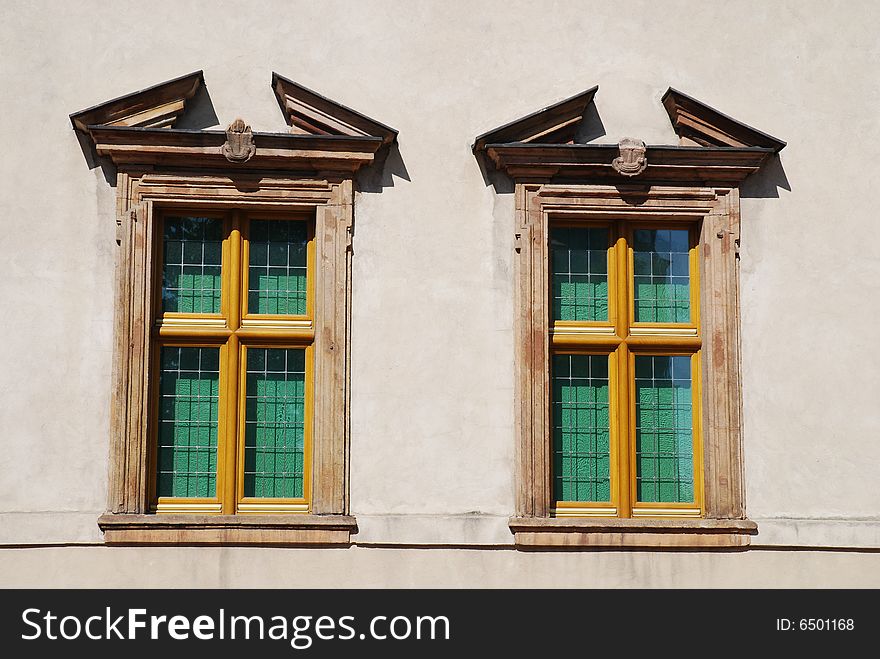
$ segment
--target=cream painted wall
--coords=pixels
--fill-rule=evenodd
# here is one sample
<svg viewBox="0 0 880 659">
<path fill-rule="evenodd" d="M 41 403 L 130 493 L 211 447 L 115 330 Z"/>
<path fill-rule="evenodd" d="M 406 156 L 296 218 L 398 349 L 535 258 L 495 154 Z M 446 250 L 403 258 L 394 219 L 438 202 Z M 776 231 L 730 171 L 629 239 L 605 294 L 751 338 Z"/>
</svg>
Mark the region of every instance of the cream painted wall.
<svg viewBox="0 0 880 659">
<path fill-rule="evenodd" d="M 609 143 L 629 134 L 654 144 L 676 141 L 659 99 L 670 85 L 788 142 L 779 165 L 745 184 L 743 201 L 742 294 L 747 506 L 761 528 L 758 544 L 880 547 L 880 370 L 871 330 L 880 319 L 880 250 L 871 188 L 880 163 L 880 47 L 876 38 L 879 6 L 865 2 L 724 2 L 700 9 L 691 2 L 275 2 L 3 2 L 0 24 L 0 74 L 6 134 L 0 164 L 0 251 L 6 268 L 0 290 L 7 311 L 0 318 L 0 543 L 99 542 L 95 519 L 106 503 L 115 194 L 99 167 L 90 170 L 66 115 L 78 109 L 201 68 L 220 127 L 241 115 L 257 130 L 286 130 L 268 82 L 273 69 L 398 129 L 401 163 L 389 168 L 384 189 L 357 195 L 354 274 L 351 499 L 364 542 L 509 544 L 506 519 L 513 509 L 512 272 L 513 196 L 486 185 L 469 146 L 477 134 L 599 83 L 595 105 Z"/>
</svg>

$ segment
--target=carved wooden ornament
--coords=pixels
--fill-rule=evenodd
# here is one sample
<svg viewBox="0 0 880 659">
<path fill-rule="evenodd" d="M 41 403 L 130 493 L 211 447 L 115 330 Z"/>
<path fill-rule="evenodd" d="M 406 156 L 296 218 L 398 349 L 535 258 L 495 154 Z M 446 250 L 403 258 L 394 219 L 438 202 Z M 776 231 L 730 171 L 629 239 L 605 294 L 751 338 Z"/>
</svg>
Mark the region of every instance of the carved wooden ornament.
<svg viewBox="0 0 880 659">
<path fill-rule="evenodd" d="M 618 144 L 620 156 L 613 160 L 612 166 L 616 171 L 625 176 L 635 176 L 643 172 L 647 166 L 646 149 L 645 143 L 641 140 L 630 138 L 622 138 Z"/>
<path fill-rule="evenodd" d="M 242 163 L 247 161 L 256 153 L 251 127 L 244 122 L 241 118 L 237 118 L 226 130 L 227 140 L 221 148 L 221 153 L 231 162 L 235 162 Z"/>
</svg>

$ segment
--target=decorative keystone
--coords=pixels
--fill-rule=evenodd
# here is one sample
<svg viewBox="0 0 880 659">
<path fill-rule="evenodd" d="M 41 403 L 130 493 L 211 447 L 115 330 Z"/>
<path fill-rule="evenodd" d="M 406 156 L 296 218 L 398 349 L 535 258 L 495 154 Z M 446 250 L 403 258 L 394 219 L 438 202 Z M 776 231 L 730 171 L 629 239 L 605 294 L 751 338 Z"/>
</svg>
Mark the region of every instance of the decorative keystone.
<svg viewBox="0 0 880 659">
<path fill-rule="evenodd" d="M 226 130 L 227 140 L 221 148 L 221 153 L 225 156 L 228 161 L 233 162 L 243 163 L 249 160 L 255 154 L 256 148 L 254 144 L 253 134 L 250 126 L 246 124 L 241 118 L 237 118 Z"/>
<path fill-rule="evenodd" d="M 645 143 L 641 140 L 633 138 L 622 138 L 618 144 L 620 156 L 614 159 L 612 163 L 613 169 L 625 176 L 636 176 L 642 173 L 647 166 L 646 149 Z"/>
</svg>

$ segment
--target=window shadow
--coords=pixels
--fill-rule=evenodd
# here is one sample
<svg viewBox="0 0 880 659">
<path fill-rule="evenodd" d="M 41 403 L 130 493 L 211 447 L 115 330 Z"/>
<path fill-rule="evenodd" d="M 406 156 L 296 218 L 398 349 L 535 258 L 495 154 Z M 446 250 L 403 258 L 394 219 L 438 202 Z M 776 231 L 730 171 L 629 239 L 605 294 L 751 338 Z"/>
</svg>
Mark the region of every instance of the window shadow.
<svg viewBox="0 0 880 659">
<path fill-rule="evenodd" d="M 208 91 L 206 85 L 202 84 L 196 93 L 187 103 L 185 113 L 179 117 L 175 124 L 175 128 L 184 129 L 192 129 L 201 130 L 218 127 L 219 125 L 219 120 L 215 112 L 213 104 Z"/>
<path fill-rule="evenodd" d="M 584 144 L 607 134 L 603 123 L 598 113 L 595 102 L 591 101 L 586 107 L 581 121 L 575 134 L 574 143 L 579 144 Z"/>
<path fill-rule="evenodd" d="M 399 139 L 387 147 L 380 149 L 372 163 L 362 168 L 356 175 L 357 189 L 362 192 L 377 193 L 388 187 L 394 187 L 394 180 L 395 176 L 407 182 L 411 181 L 409 174 L 399 148 Z"/>
<path fill-rule="evenodd" d="M 784 170 L 779 154 L 773 154 L 764 164 L 761 169 L 747 178 L 740 186 L 740 198 L 778 198 L 780 188 L 790 193 L 791 187 Z"/>
</svg>

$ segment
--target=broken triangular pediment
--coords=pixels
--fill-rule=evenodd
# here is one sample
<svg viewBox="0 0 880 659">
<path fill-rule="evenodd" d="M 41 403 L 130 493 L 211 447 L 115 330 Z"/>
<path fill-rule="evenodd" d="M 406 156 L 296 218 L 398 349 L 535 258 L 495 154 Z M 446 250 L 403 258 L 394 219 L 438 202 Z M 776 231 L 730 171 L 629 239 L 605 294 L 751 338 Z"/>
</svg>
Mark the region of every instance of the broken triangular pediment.
<svg viewBox="0 0 880 659">
<path fill-rule="evenodd" d="M 764 147 L 777 152 L 786 146 L 785 142 L 736 120 L 701 102 L 696 99 L 670 87 L 661 100 L 680 139 L 682 146 L 744 147 Z"/>
<path fill-rule="evenodd" d="M 185 111 L 187 101 L 193 97 L 204 82 L 203 72 L 200 70 L 112 100 L 75 113 L 70 115 L 70 120 L 76 129 L 87 133 L 90 126 L 136 127 L 145 128 L 170 128 Z"/>
<path fill-rule="evenodd" d="M 161 168 L 168 167 L 294 171 L 301 173 L 339 172 L 347 176 L 375 160 L 376 152 L 396 138 L 397 131 L 315 94 L 277 75 L 273 76 L 273 88 L 285 90 L 284 100 L 293 106 L 293 99 L 302 99 L 302 106 L 310 108 L 311 115 L 323 111 L 324 119 L 312 118 L 314 129 L 279 133 L 252 131 L 245 121 L 237 119 L 224 130 L 175 128 L 175 124 L 204 83 L 202 70 L 186 75 L 72 114 L 70 118 L 74 128 L 89 137 L 98 156 L 108 156 L 116 166 Z M 304 114 L 297 105 L 295 115 Z"/>
<path fill-rule="evenodd" d="M 272 86 L 280 105 L 291 128 L 291 133 L 320 136 L 380 137 L 385 145 L 392 143 L 397 135 L 397 131 L 352 109 L 338 103 L 291 80 L 273 72 L 272 79 Z"/>
<path fill-rule="evenodd" d="M 500 143 L 520 143 L 565 144 L 573 141 L 586 109 L 598 90 L 598 85 L 578 94 L 487 132 L 477 137 L 473 146 L 474 153 L 480 152 L 487 144 Z"/>
<path fill-rule="evenodd" d="M 734 186 L 759 169 L 766 160 L 785 146 L 784 142 L 735 120 L 682 93 L 670 88 L 662 99 L 680 140 L 678 145 L 647 145 L 637 137 L 622 137 L 617 144 L 577 143 L 575 139 L 586 109 L 599 87 L 594 88 L 478 136 L 473 145 L 475 156 L 484 157 L 497 169 L 517 180 L 533 180 L 561 178 L 586 182 L 642 182 L 648 184 L 692 184 L 697 181 L 704 185 Z"/>
</svg>

